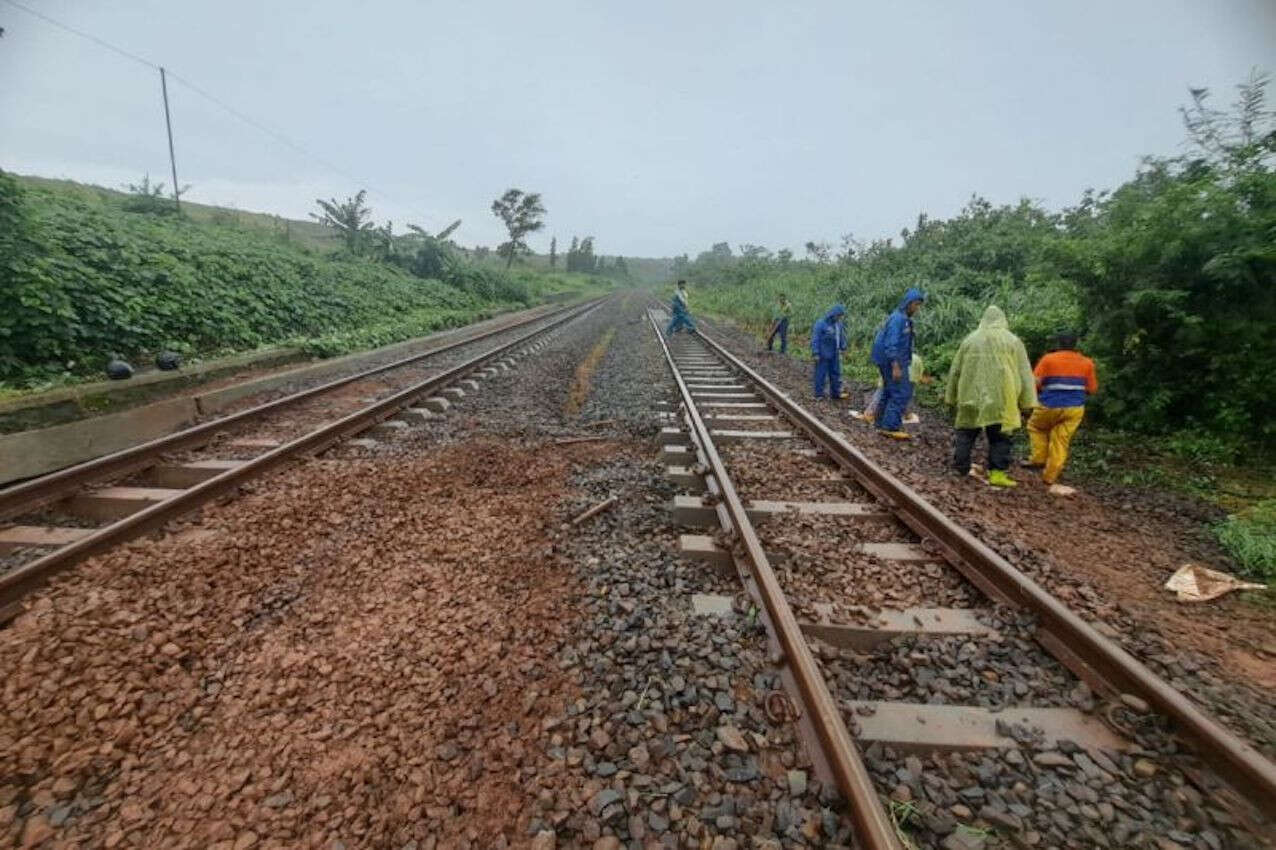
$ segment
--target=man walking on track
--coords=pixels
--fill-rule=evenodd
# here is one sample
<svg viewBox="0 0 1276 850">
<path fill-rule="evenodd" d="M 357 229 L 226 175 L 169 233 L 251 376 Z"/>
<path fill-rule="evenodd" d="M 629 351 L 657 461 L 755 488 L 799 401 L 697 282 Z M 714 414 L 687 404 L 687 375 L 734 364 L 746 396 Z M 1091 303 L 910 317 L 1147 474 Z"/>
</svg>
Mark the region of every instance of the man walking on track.
<svg viewBox="0 0 1276 850">
<path fill-rule="evenodd" d="M 767 352 L 772 351 L 773 343 L 778 334 L 780 341 L 780 354 L 787 353 L 787 333 L 792 312 L 792 308 L 786 296 L 782 294 L 779 298 L 778 306 L 774 317 L 771 331 L 767 341 Z"/>
<path fill-rule="evenodd" d="M 881 396 L 876 409 L 868 412 L 880 431 L 887 436 L 897 439 L 909 439 L 910 435 L 902 430 L 902 418 L 912 396 L 913 389 L 909 374 L 913 351 L 913 318 L 925 300 L 925 294 L 919 288 L 910 288 L 905 293 L 896 310 L 890 314 L 876 336 L 871 353 L 872 360 L 879 370 L 883 384 Z"/>
<path fill-rule="evenodd" d="M 1040 406 L 1035 409 L 1027 424 L 1032 450 L 1028 466 L 1044 467 L 1042 479 L 1048 485 L 1055 485 L 1067 460 L 1070 443 L 1084 416 L 1086 398 L 1099 390 L 1093 361 L 1076 350 L 1076 334 L 1066 330 L 1058 335 L 1055 349 L 1042 357 L 1035 369 Z"/>
<path fill-rule="evenodd" d="M 830 398 L 837 399 L 841 397 L 841 353 L 846 347 L 846 339 L 842 321 L 845 311 L 843 304 L 836 304 L 820 319 L 813 325 L 810 342 L 812 355 L 815 359 L 815 368 L 813 381 L 814 397 L 818 399 L 824 398 L 824 386 L 827 381 L 830 388 Z"/>
<path fill-rule="evenodd" d="M 1008 474 L 1010 459 L 1010 434 L 1021 425 L 1021 411 L 1036 407 L 1035 381 L 1023 342 L 1009 330 L 1005 313 L 995 305 L 986 310 L 978 328 L 963 340 L 954 358 L 945 391 L 945 402 L 956 409 L 956 434 L 953 467 L 957 474 L 964 476 L 970 472 L 972 448 L 982 430 L 988 443 L 988 483 L 997 487 L 1014 487 L 1018 485 Z"/>
<path fill-rule="evenodd" d="M 696 331 L 696 325 L 689 312 L 687 291 L 685 280 L 679 280 L 671 304 L 671 310 L 672 316 L 666 330 L 666 337 L 671 337 L 673 333 L 684 327 L 691 331 Z"/>
</svg>

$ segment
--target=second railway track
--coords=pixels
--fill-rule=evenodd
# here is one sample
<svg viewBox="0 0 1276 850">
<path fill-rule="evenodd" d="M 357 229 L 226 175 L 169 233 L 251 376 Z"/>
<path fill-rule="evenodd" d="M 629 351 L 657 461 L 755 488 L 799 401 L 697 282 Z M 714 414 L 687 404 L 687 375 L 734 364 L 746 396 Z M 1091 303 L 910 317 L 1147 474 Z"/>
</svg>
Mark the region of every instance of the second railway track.
<svg viewBox="0 0 1276 850">
<path fill-rule="evenodd" d="M 1248 847 L 1273 828 L 1268 814 L 1276 810 L 1276 766 L 973 536 L 705 334 L 683 334 L 666 343 L 653 313 L 649 316 L 676 388 L 660 435 L 669 475 L 685 491 L 674 502 L 675 522 L 717 531 L 681 537 L 683 552 L 737 572 L 764 615 L 793 705 L 788 712 L 805 733 L 817 767 L 845 796 L 860 845 L 875 850 L 905 848 L 907 821 L 923 817 L 956 848 L 966 835 L 953 810 L 1000 829 L 1018 846 L 1085 846 Z M 904 753 L 1020 753 L 1004 763 L 975 765 L 976 782 L 959 795 L 947 788 L 923 787 L 921 762 Z M 1114 827 L 1113 805 L 1145 809 L 1166 811 L 1161 838 Z M 1178 784 L 1165 800 L 1127 799 L 1168 765 Z M 983 788 L 993 771 L 1019 771 L 1037 806 L 1015 793 Z M 1042 800 L 1049 804 L 1048 828 L 1032 823 Z M 876 588 L 885 574 L 899 577 L 896 588 Z M 801 552 L 802 557 L 777 556 L 772 549 Z"/>
<path fill-rule="evenodd" d="M 518 356 L 541 348 L 545 336 L 597 306 L 598 300 L 492 328 L 403 359 L 321 384 L 184 430 L 165 437 L 0 490 L 0 555 L 8 560 L 0 577 L 0 624 L 18 613 L 22 597 L 58 572 L 122 542 L 155 529 L 287 461 L 320 452 L 335 443 L 378 427 L 388 430 L 407 427 L 411 420 L 430 416 L 477 386 L 472 378 L 511 367 Z"/>
</svg>

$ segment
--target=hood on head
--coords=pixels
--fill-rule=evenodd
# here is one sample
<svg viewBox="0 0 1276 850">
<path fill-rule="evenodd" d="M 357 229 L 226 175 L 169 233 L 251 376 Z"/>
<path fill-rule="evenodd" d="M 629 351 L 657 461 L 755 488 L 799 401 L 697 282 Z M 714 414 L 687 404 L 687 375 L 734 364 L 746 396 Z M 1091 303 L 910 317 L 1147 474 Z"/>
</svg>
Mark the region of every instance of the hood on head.
<svg viewBox="0 0 1276 850">
<path fill-rule="evenodd" d="M 920 288 L 914 287 L 910 287 L 905 293 L 900 302 L 897 309 L 904 310 L 911 301 L 926 301 L 926 294 Z"/>
<path fill-rule="evenodd" d="M 837 303 L 825 314 L 824 319 L 827 320 L 831 320 L 837 317 L 845 314 L 845 308 L 843 304 Z"/>
<path fill-rule="evenodd" d="M 995 329 L 1008 330 L 1008 320 L 1003 310 L 995 305 L 991 305 L 985 311 L 979 325 L 980 329 Z"/>
</svg>

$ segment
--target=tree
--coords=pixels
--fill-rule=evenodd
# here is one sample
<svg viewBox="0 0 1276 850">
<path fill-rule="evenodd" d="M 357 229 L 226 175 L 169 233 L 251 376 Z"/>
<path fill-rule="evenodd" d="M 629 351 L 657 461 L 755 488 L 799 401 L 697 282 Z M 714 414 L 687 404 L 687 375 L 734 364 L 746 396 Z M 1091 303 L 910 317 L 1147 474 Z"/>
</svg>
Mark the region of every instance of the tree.
<svg viewBox="0 0 1276 850">
<path fill-rule="evenodd" d="M 167 203 L 164 196 L 164 182 L 151 184 L 149 174 L 145 174 L 139 183 L 125 184 L 124 188 L 131 196 L 125 204 L 125 209 L 136 212 L 165 215 L 178 213 L 176 205 Z M 185 184 L 174 191 L 174 199 L 178 199 L 190 189 L 190 184 Z"/>
<path fill-rule="evenodd" d="M 809 241 L 804 245 L 806 253 L 809 257 L 819 263 L 825 263 L 829 262 L 831 251 L 831 246 L 826 242 L 820 242 Z"/>
<path fill-rule="evenodd" d="M 506 269 L 510 268 L 516 255 L 530 251 L 524 239 L 529 234 L 544 228 L 543 217 L 546 213 L 539 193 L 526 193 L 516 188 L 511 188 L 493 202 L 491 207 L 493 214 L 502 220 L 506 227 L 509 235 L 509 240 L 498 247 L 498 253 L 505 257 L 507 261 Z"/>
<path fill-rule="evenodd" d="M 327 201 L 316 199 L 322 214 L 310 213 L 311 217 L 323 225 L 331 227 L 337 231 L 337 235 L 345 241 L 347 249 L 354 254 L 364 253 L 370 241 L 374 227 L 371 218 L 372 210 L 365 204 L 366 190 L 361 190 L 354 196 L 349 198 L 344 202 L 340 202 L 333 198 Z"/>
<path fill-rule="evenodd" d="M 793 260 L 793 253 L 791 249 L 783 248 L 778 251 L 776 256 L 781 265 L 787 265 Z"/>
<path fill-rule="evenodd" d="M 549 265 L 551 270 L 555 269 L 557 257 L 556 250 L 556 237 L 552 237 L 551 242 L 549 256 Z"/>
</svg>

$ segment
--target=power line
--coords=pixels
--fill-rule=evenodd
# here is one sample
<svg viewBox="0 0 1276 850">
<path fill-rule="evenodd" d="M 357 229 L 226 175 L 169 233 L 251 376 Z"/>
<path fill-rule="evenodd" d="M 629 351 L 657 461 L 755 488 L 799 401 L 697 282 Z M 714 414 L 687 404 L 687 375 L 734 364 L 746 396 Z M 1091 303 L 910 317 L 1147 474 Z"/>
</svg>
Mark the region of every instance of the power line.
<svg viewBox="0 0 1276 850">
<path fill-rule="evenodd" d="M 244 123 L 269 136 L 277 142 L 314 161 L 336 174 L 359 185 L 388 200 L 398 203 L 402 202 L 364 180 L 349 173 L 280 133 L 259 122 L 171 70 L 167 68 L 167 76 L 180 83 L 190 90 Z M 15 0 L 2 1 L 55 27 L 96 44 L 125 58 L 156 71 L 165 71 L 161 66 L 94 35 L 50 17 Z"/>
</svg>

